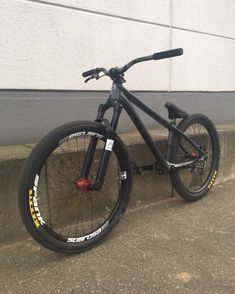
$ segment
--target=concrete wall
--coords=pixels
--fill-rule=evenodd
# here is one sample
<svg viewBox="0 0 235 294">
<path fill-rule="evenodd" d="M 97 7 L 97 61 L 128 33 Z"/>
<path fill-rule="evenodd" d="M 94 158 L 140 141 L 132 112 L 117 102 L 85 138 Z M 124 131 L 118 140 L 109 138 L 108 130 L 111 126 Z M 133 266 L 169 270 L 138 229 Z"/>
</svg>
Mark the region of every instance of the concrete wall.
<svg viewBox="0 0 235 294">
<path fill-rule="evenodd" d="M 98 105 L 105 102 L 109 92 L 102 91 L 98 92 L 68 91 L 0 91 L 0 145 L 17 144 L 22 144 L 36 142 L 51 130 L 58 126 L 67 122 L 78 120 L 94 120 L 96 117 Z M 151 92 L 133 92 L 137 97 L 162 116 L 167 118 L 168 113 L 164 105 L 165 101 L 170 101 L 176 104 L 190 114 L 195 113 L 202 113 L 208 116 L 213 120 L 215 124 L 230 123 L 235 121 L 235 92 L 218 93 L 172 92 Z M 118 131 L 122 133 L 135 131 L 135 127 L 123 110 L 119 124 Z M 139 111 L 141 118 L 146 124 L 148 128 L 154 129 L 158 129 L 159 125 L 154 121 Z"/>
<path fill-rule="evenodd" d="M 45 1 L 27 0 L 0 0 L 0 145 L 23 143 L 37 141 L 50 130 L 58 125 L 69 121 L 95 118 L 98 104 L 105 101 L 108 92 L 97 92 L 97 90 L 109 90 L 111 85 L 110 80 L 106 78 L 86 84 L 80 74 L 85 70 L 98 66 L 120 66 L 133 58 L 151 54 L 158 51 L 179 47 L 184 47 L 184 55 L 180 57 L 143 63 L 131 68 L 126 75 L 126 87 L 132 90 L 140 90 L 139 95 L 145 103 L 165 117 L 168 116 L 162 104 L 167 100 L 172 101 L 190 113 L 201 112 L 209 116 L 217 123 L 227 123 L 234 121 L 235 93 L 235 0 L 144 0 L 113 1 L 105 0 L 49 0 Z M 134 129 L 127 117 L 123 116 L 119 131 L 128 132 Z M 156 124 L 142 116 L 149 127 L 155 128 Z M 172 91 L 186 91 L 177 94 Z"/>
<path fill-rule="evenodd" d="M 0 89 L 57 89 L 77 90 L 110 89 L 110 82 L 105 79 L 85 85 L 81 76 L 81 72 L 97 66 L 109 67 L 123 64 L 136 57 L 176 47 L 183 47 L 185 51 L 184 56 L 157 62 L 149 62 L 138 65 L 127 73 L 127 86 L 134 90 L 182 90 L 205 91 L 231 91 L 235 89 L 235 0 L 176 0 L 132 0 L 128 1 L 122 0 L 117 1 L 99 0 L 84 1 L 76 0 L 50 0 L 46 1 L 20 0 L 5 1 L 1 0 L 0 23 Z"/>
</svg>

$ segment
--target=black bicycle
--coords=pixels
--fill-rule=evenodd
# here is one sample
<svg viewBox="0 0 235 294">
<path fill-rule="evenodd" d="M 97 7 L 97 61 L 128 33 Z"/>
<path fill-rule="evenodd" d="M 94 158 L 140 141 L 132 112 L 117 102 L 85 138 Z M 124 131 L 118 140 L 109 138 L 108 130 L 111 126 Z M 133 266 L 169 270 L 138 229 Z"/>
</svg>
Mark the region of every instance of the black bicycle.
<svg viewBox="0 0 235 294">
<path fill-rule="evenodd" d="M 214 125 L 211 120 L 201 114 L 190 115 L 168 101 L 165 105 L 169 113 L 170 123 L 139 100 L 122 85 L 125 81 L 124 74 L 131 66 L 137 63 L 150 60 L 157 60 L 182 55 L 183 49 L 174 49 L 135 59 L 120 68 L 96 68 L 83 73 L 83 77 L 87 77 L 85 82 L 107 76 L 113 81 L 111 92 L 105 104 L 99 105 L 97 118 L 94 122 L 88 121 L 78 121 L 65 124 L 52 131 L 41 140 L 32 151 L 25 165 L 21 178 L 19 196 L 19 207 L 24 224 L 29 232 L 38 243 L 51 250 L 66 253 L 75 253 L 89 249 L 106 236 L 115 225 L 126 208 L 132 187 L 132 180 L 133 168 L 139 173 L 145 170 L 154 170 L 158 174 L 168 172 L 174 188 L 180 196 L 189 201 L 194 201 L 203 197 L 213 185 L 218 171 L 220 150 L 218 136 Z M 131 163 L 126 147 L 116 132 L 121 112 L 123 107 L 138 130 L 155 159 L 153 163 L 141 167 Z M 143 124 L 132 104 L 139 108 L 169 131 L 168 142 L 166 152 L 162 152 L 159 147 Z M 113 109 L 112 119 L 108 120 L 104 115 L 109 108 Z M 176 118 L 181 120 L 176 127 Z"/>
</svg>

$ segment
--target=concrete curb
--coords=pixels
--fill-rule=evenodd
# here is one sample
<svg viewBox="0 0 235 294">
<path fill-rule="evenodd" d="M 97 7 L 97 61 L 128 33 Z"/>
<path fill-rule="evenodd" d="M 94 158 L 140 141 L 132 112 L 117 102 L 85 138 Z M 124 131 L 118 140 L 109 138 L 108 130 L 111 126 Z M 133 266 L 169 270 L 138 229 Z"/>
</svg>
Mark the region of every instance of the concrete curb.
<svg viewBox="0 0 235 294">
<path fill-rule="evenodd" d="M 18 208 L 17 197 L 20 174 L 25 160 L 31 151 L 34 144 L 7 146 L 0 147 L 0 176 L 1 180 L 0 185 L 0 245 L 7 244 L 28 236 L 24 228 L 18 212 Z M 129 205 L 129 210 L 134 208 L 148 205 L 163 198 L 170 197 L 171 193 L 171 186 L 168 175 L 156 176 L 154 172 L 145 172 L 147 174 L 134 176 L 134 183 L 132 195 Z M 235 123 L 233 124 L 217 126 L 220 140 L 221 150 L 221 161 L 219 175 L 216 180 L 216 184 L 224 182 L 235 177 L 235 156 L 233 151 L 235 147 Z M 139 134 L 135 132 L 136 133 L 124 134 L 121 136 L 127 147 L 130 155 L 138 164 L 147 164 L 152 162 L 153 158 Z M 158 138 L 160 145 L 166 145 L 167 133 L 161 130 L 150 131 L 154 138 Z"/>
</svg>

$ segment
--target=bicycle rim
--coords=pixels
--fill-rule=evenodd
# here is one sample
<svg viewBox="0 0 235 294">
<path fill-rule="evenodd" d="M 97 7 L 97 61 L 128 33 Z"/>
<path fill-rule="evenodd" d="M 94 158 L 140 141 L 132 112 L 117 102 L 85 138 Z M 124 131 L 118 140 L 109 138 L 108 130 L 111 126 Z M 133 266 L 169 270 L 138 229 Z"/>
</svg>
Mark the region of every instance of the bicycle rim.
<svg viewBox="0 0 235 294">
<path fill-rule="evenodd" d="M 76 181 L 80 176 L 86 152 L 89 144 L 90 136 L 84 132 L 85 135 L 67 136 L 61 138 L 59 144 L 45 160 L 35 175 L 34 182 L 34 191 L 30 192 L 35 196 L 30 198 L 30 206 L 34 208 L 37 218 L 33 218 L 36 226 L 42 225 L 45 231 L 50 235 L 61 241 L 72 242 L 82 242 L 88 240 L 98 234 L 108 226 L 110 219 L 114 216 L 120 200 L 119 194 L 121 186 L 121 175 L 119 163 L 115 154 L 112 151 L 106 174 L 102 189 L 98 191 L 80 191 L 76 186 Z M 92 184 L 95 180 L 100 160 L 105 143 L 102 138 L 98 138 L 96 149 L 88 179 Z"/>
<path fill-rule="evenodd" d="M 184 133 L 191 139 L 205 152 L 206 156 L 206 160 L 195 160 L 195 163 L 191 166 L 187 168 L 177 170 L 177 175 L 179 180 L 186 190 L 192 193 L 197 193 L 204 189 L 208 185 L 208 181 L 210 177 L 213 165 L 214 156 L 213 149 L 213 141 L 211 135 L 208 130 L 203 124 L 199 122 L 195 122 L 188 126 Z M 198 157 L 199 157 L 198 153 L 193 146 L 182 137 L 179 142 L 177 154 L 176 158 L 176 162 L 180 163 L 189 161 Z"/>
</svg>

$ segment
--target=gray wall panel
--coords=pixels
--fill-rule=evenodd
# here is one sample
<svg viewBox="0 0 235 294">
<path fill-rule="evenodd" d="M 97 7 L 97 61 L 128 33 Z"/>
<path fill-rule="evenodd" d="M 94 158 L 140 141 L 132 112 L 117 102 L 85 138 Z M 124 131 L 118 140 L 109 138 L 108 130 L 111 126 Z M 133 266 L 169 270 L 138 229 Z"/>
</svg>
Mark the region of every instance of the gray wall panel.
<svg viewBox="0 0 235 294">
<path fill-rule="evenodd" d="M 48 132 L 57 126 L 64 123 L 76 120 L 92 120 L 96 117 L 97 109 L 99 104 L 104 102 L 109 92 L 55 91 L 0 91 L 0 145 L 17 144 L 35 142 Z M 150 107 L 164 117 L 167 117 L 167 112 L 164 106 L 166 100 L 173 102 L 190 113 L 203 113 L 207 115 L 217 124 L 235 122 L 235 92 L 214 93 L 210 92 L 136 92 L 135 94 Z M 123 112 L 119 128 L 119 132 L 126 132 L 133 131 L 134 127 L 128 117 Z M 148 127 L 152 128 L 159 127 L 152 120 L 141 114 L 142 117 Z"/>
</svg>

